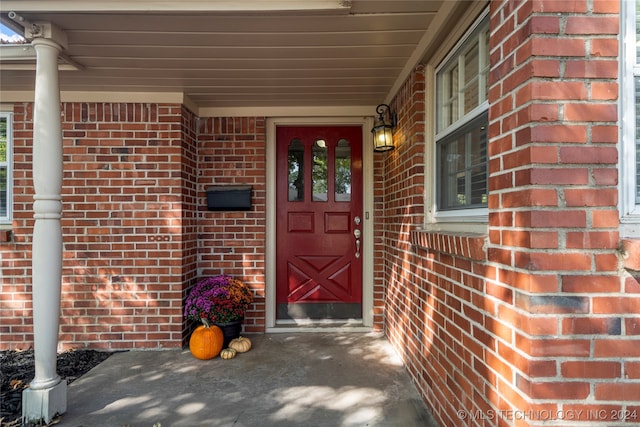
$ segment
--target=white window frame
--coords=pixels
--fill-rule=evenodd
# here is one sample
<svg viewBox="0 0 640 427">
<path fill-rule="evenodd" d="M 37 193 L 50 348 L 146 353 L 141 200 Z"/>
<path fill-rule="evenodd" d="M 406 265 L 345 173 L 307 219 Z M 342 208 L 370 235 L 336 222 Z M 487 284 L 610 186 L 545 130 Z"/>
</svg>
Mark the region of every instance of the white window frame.
<svg viewBox="0 0 640 427">
<path fill-rule="evenodd" d="M 640 205 L 636 201 L 636 194 L 637 190 L 636 173 L 638 151 L 636 145 L 636 135 L 640 135 L 640 129 L 636 129 L 636 117 L 637 103 L 635 93 L 636 91 L 634 77 L 640 77 L 640 62 L 636 56 L 636 1 L 621 0 L 621 25 L 620 56 L 621 60 L 620 71 L 620 86 L 619 107 L 620 115 L 619 168 L 619 208 L 621 223 L 621 235 L 631 237 L 640 236 Z"/>
<path fill-rule="evenodd" d="M 0 117 L 6 118 L 7 124 L 6 133 L 7 131 L 6 142 L 6 162 L 0 161 L 0 166 L 5 166 L 7 169 L 7 180 L 6 184 L 7 188 L 6 200 L 7 204 L 7 216 L 0 216 L 0 225 L 12 224 L 13 212 L 13 183 L 12 179 L 13 173 L 13 113 L 9 112 L 0 112 Z"/>
<path fill-rule="evenodd" d="M 488 99 L 482 102 L 466 114 L 460 117 L 457 122 L 437 133 L 438 120 L 437 79 L 438 74 L 454 56 L 463 54 L 462 47 L 476 31 L 488 15 L 488 8 L 483 13 L 479 15 L 470 27 L 436 67 L 427 68 L 427 76 L 432 86 L 433 91 L 426 91 L 429 97 L 426 104 L 433 106 L 432 113 L 428 120 L 427 127 L 433 130 L 431 143 L 427 145 L 426 164 L 431 165 L 432 172 L 430 176 L 432 184 L 426 195 L 426 228 L 445 231 L 485 232 L 488 221 L 488 207 L 474 208 L 467 208 L 451 210 L 437 210 L 437 192 L 438 178 L 436 174 L 437 168 L 436 141 L 462 127 L 489 109 Z"/>
</svg>

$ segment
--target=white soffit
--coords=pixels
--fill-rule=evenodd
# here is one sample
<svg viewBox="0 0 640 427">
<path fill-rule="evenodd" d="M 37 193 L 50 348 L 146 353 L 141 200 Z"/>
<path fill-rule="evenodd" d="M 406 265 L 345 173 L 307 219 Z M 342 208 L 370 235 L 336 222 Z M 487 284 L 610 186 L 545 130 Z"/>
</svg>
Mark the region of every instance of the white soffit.
<svg viewBox="0 0 640 427">
<path fill-rule="evenodd" d="M 200 109 L 219 112 L 228 109 L 282 107 L 369 108 L 387 100 L 392 96 L 429 47 L 438 40 L 452 15 L 452 9 L 464 9 L 474 2 L 434 0 L 272 1 L 169 1 L 159 0 L 117 1 L 3 0 L 2 13 L 14 10 L 30 22 L 51 21 L 67 34 L 68 46 L 61 61 L 60 90 L 70 93 L 173 94 L 181 93 Z M 0 45 L 0 91 L 7 92 L 30 93 L 34 86 L 34 71 L 24 64 L 17 70 L 16 60 L 5 59 L 6 45 Z"/>
</svg>

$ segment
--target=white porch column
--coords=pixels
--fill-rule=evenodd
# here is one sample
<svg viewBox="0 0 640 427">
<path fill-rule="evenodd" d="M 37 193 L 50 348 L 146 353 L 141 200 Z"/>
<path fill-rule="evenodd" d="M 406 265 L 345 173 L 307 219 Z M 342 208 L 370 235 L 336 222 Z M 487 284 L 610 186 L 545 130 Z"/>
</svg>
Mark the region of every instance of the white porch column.
<svg viewBox="0 0 640 427">
<path fill-rule="evenodd" d="M 60 219 L 62 210 L 61 196 L 63 164 L 60 100 L 58 76 L 58 56 L 62 48 L 58 43 L 46 38 L 35 38 L 32 43 L 37 54 L 34 108 L 33 175 L 35 193 L 33 206 L 35 222 L 33 234 L 32 265 L 32 287 L 35 369 L 35 376 L 28 389 L 23 392 L 23 419 L 27 422 L 43 420 L 48 424 L 55 415 L 67 412 L 67 396 L 66 381 L 62 381 L 56 371 L 57 346 L 58 340 L 61 293 L 62 261 L 62 236 Z"/>
</svg>

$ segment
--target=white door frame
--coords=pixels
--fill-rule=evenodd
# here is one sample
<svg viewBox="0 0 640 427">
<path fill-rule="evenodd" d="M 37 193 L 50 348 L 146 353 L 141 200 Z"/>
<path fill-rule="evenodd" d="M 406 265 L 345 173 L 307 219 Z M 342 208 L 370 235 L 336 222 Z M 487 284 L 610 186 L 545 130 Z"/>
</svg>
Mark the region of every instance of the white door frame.
<svg viewBox="0 0 640 427">
<path fill-rule="evenodd" d="M 280 118 L 267 118 L 266 123 L 266 235 L 265 260 L 265 320 L 266 332 L 315 331 L 326 331 L 326 326 L 321 327 L 307 326 L 303 327 L 276 325 L 276 193 L 276 127 L 286 125 L 312 125 L 316 126 L 333 125 L 355 125 L 362 126 L 363 160 L 363 245 L 362 249 L 363 265 L 362 324 L 345 327 L 350 331 L 362 329 L 369 331 L 373 325 L 373 193 L 373 147 L 372 135 L 370 131 L 373 125 L 373 117 L 282 117 Z"/>
</svg>

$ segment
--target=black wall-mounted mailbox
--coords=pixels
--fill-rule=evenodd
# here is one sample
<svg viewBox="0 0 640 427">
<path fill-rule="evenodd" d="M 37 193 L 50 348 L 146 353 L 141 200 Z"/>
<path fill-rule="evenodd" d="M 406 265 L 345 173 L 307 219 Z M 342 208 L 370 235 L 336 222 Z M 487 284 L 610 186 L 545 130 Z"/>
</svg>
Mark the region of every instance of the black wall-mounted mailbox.
<svg viewBox="0 0 640 427">
<path fill-rule="evenodd" d="M 252 185 L 246 185 L 235 186 L 227 185 L 222 185 L 220 186 L 211 186 L 207 188 L 207 208 L 211 211 L 226 211 L 249 210 L 251 209 L 251 195 Z"/>
</svg>

